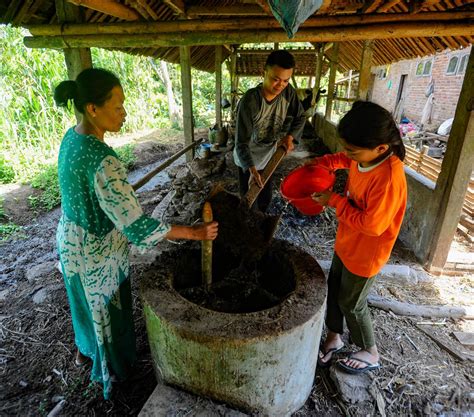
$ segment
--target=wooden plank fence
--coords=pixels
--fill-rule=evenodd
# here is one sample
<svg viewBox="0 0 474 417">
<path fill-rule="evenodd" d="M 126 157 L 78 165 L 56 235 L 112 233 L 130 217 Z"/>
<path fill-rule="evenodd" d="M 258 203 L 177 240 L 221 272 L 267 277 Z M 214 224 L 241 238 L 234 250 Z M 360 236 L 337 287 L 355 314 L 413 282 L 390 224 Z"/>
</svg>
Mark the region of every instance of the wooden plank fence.
<svg viewBox="0 0 474 417">
<path fill-rule="evenodd" d="M 417 172 L 431 180 L 436 182 L 441 169 L 442 160 L 435 159 L 427 155 L 429 147 L 424 145 L 421 152 L 410 146 L 406 146 L 406 151 L 405 164 Z M 458 225 L 458 230 L 470 243 L 474 242 L 474 179 L 472 175 L 470 180 L 464 201 L 460 221 Z"/>
</svg>

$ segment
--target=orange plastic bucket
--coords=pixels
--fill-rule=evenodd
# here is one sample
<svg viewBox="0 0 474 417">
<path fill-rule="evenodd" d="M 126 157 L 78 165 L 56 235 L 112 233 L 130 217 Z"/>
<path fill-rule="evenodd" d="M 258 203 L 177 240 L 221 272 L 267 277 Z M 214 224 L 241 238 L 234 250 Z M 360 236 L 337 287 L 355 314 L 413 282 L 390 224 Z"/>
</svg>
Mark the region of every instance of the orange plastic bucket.
<svg viewBox="0 0 474 417">
<path fill-rule="evenodd" d="M 305 165 L 294 170 L 285 177 L 281 184 L 280 189 L 281 195 L 303 214 L 308 215 L 315 215 L 323 212 L 323 206 L 315 202 L 311 197 L 312 193 L 325 191 L 334 185 L 335 181 L 335 174 L 324 167 L 316 165 Z"/>
</svg>

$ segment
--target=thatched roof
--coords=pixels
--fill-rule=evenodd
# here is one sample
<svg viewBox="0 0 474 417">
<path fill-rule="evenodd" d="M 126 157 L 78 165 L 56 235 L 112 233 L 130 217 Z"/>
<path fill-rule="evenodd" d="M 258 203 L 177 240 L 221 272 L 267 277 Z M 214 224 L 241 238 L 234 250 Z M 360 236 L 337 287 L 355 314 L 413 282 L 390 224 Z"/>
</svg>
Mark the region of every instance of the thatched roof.
<svg viewBox="0 0 474 417">
<path fill-rule="evenodd" d="M 24 41 L 28 46 L 61 47 L 97 46 L 158 58 L 175 63 L 179 63 L 179 45 L 191 45 L 191 66 L 206 71 L 214 71 L 214 44 L 224 45 L 223 60 L 227 59 L 233 50 L 239 50 L 240 45 L 251 42 L 275 42 L 304 41 L 315 47 L 325 41 L 326 56 L 331 57 L 331 42 L 340 42 L 338 62 L 341 70 L 359 69 L 363 39 L 375 39 L 373 64 L 380 65 L 404 59 L 428 55 L 447 48 L 456 49 L 468 46 L 474 40 L 474 1 L 470 0 L 364 0 L 324 0 L 321 8 L 302 25 L 294 38 L 290 40 L 271 12 L 266 0 L 26 0 L 0 0 L 0 22 L 31 28 L 33 39 Z M 244 52 L 237 54 L 237 73 L 241 75 L 257 75 L 261 73 L 267 51 Z M 299 75 L 310 75 L 314 73 L 315 50 L 311 46 L 296 51 Z M 55 7 L 63 3 L 81 5 L 78 9 L 82 24 L 60 26 L 62 22 L 72 20 Z"/>
</svg>

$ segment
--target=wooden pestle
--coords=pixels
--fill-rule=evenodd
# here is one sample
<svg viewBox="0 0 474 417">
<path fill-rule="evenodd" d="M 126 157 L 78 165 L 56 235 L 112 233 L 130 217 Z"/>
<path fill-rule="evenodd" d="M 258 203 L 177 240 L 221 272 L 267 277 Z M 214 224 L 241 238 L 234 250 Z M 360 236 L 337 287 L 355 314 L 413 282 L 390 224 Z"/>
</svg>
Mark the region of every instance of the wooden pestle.
<svg viewBox="0 0 474 417">
<path fill-rule="evenodd" d="M 202 278 L 202 284 L 206 291 L 210 289 L 212 282 L 212 240 L 203 240 L 201 243 L 201 256 Z M 213 217 L 212 208 L 210 202 L 206 201 L 204 204 L 202 212 L 202 218 L 205 223 L 213 222 Z"/>
</svg>

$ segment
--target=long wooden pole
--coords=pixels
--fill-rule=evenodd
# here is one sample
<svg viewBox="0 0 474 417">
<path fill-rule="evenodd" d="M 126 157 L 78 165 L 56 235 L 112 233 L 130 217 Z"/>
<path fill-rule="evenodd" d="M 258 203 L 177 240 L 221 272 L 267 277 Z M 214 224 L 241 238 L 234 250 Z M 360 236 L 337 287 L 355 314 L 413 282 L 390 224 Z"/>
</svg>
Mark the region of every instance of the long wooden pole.
<svg viewBox="0 0 474 417">
<path fill-rule="evenodd" d="M 69 24 L 62 25 L 56 24 L 27 25 L 27 27 L 32 35 L 36 36 L 83 35 L 127 34 L 164 33 L 187 31 L 240 30 L 267 29 L 280 29 L 281 25 L 273 18 L 237 18 L 227 20 L 215 19 L 202 20 L 202 19 L 150 22 L 91 23 Z M 320 16 L 316 18 L 310 18 L 303 23 L 299 30 L 308 28 L 356 25 L 371 25 L 375 23 L 402 22 L 417 22 L 421 24 L 428 21 L 436 22 L 445 21 L 453 22 L 466 19 L 468 25 L 470 19 L 474 19 L 474 12 L 470 11 L 462 12 L 426 12 L 417 14 L 399 13 L 345 16 Z"/>
<path fill-rule="evenodd" d="M 165 47 L 209 45 L 247 43 L 274 42 L 342 42 L 354 40 L 379 39 L 388 39 L 414 37 L 472 36 L 474 36 L 474 25 L 469 22 L 458 22 L 408 22 L 386 23 L 363 26 L 353 26 L 300 29 L 292 39 L 288 39 L 286 33 L 281 30 L 255 30 L 228 31 L 222 30 L 217 32 L 209 31 L 137 34 L 106 34 L 96 35 L 46 36 L 24 37 L 25 46 L 33 48 L 54 48 L 58 49 L 76 47 L 100 47 L 104 48 L 121 47 L 142 48 L 145 44 L 148 48 L 159 47 Z"/>
<path fill-rule="evenodd" d="M 203 287 L 208 291 L 212 284 L 212 240 L 203 240 L 201 243 L 201 256 L 202 278 Z M 206 201 L 203 207 L 202 216 L 203 222 L 208 223 L 213 221 L 213 215 L 212 208 L 210 202 Z"/>
<path fill-rule="evenodd" d="M 195 148 L 197 146 L 204 140 L 202 138 L 195 141 L 191 144 L 185 147 L 173 155 L 164 162 L 154 169 L 145 175 L 139 180 L 132 185 L 132 187 L 135 191 L 139 189 L 148 182 L 156 175 L 175 161 L 181 156 L 188 151 Z"/>
<path fill-rule="evenodd" d="M 287 152 L 283 146 L 279 146 L 265 167 L 261 175 L 262 181 L 264 185 L 265 185 L 270 177 L 286 154 Z M 248 205 L 246 206 L 251 207 L 257 198 L 262 189 L 256 183 L 252 182 L 250 186 L 248 191 L 242 200 Z"/>
</svg>

